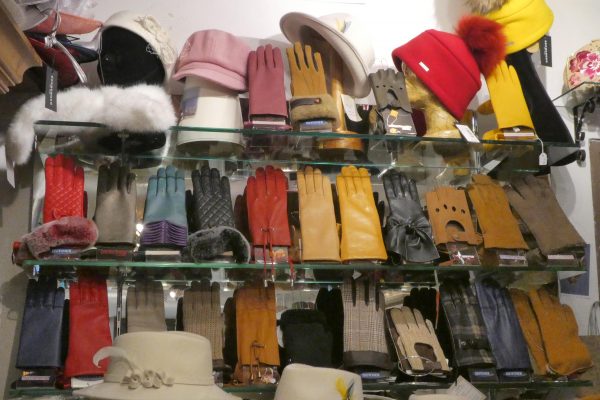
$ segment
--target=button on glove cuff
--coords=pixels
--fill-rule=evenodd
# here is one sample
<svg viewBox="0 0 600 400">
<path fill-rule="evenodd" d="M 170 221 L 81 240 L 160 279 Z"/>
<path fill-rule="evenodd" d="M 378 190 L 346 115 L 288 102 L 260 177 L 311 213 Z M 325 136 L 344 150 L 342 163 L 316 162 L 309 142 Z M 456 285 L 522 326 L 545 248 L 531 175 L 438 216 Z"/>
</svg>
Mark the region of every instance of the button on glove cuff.
<svg viewBox="0 0 600 400">
<path fill-rule="evenodd" d="M 292 121 L 299 122 L 310 120 L 325 119 L 330 120 L 335 124 L 338 115 L 336 105 L 332 97 L 328 94 L 320 94 L 322 95 L 304 96 L 297 96 L 293 97 L 290 103 Z"/>
<path fill-rule="evenodd" d="M 250 261 L 251 251 L 251 247 L 248 241 L 241 232 L 234 228 L 223 226 L 198 231 L 188 237 L 188 247 L 189 255 L 194 262 L 199 262 L 213 259 L 227 252 L 232 252 L 237 263 L 246 263 Z"/>
</svg>

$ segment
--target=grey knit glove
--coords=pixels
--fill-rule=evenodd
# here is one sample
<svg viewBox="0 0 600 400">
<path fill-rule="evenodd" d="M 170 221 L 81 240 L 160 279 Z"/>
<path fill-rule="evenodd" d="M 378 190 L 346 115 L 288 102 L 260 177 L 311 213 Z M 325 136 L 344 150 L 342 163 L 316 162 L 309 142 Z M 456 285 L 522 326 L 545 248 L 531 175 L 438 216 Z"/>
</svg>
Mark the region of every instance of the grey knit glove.
<svg viewBox="0 0 600 400">
<path fill-rule="evenodd" d="M 164 294 L 162 284 L 157 281 L 136 281 L 135 286 L 128 289 L 126 305 L 127 311 L 127 332 L 160 331 L 166 331 L 164 300 Z"/>
</svg>

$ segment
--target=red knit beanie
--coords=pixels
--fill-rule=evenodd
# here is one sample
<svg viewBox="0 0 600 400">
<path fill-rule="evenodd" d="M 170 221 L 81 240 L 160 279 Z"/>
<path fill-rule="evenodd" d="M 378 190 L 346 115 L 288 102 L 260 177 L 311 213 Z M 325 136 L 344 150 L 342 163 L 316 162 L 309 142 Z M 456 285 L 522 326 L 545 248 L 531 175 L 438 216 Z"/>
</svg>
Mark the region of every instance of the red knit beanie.
<svg viewBox="0 0 600 400">
<path fill-rule="evenodd" d="M 502 26 L 484 17 L 468 16 L 460 21 L 458 31 L 461 36 L 431 29 L 422 33 L 404 45 L 397 48 L 391 53 L 397 69 L 401 70 L 402 62 L 406 64 L 427 87 L 431 90 L 454 117 L 460 120 L 463 116 L 470 102 L 481 87 L 480 74 L 488 75 L 505 56 L 505 39 L 502 33 Z"/>
</svg>

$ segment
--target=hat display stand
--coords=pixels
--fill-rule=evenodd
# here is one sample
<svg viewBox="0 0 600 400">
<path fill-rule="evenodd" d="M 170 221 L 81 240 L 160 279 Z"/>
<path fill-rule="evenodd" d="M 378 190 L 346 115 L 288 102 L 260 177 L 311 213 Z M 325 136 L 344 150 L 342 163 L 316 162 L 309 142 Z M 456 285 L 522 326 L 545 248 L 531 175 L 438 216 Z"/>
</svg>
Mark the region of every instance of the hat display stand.
<svg viewBox="0 0 600 400">
<path fill-rule="evenodd" d="M 243 128 L 242 112 L 237 92 L 223 87 L 205 79 L 189 75 L 186 79 L 180 114 L 181 118 L 179 123 L 180 127 L 196 127 L 232 130 Z M 187 130 L 181 128 L 177 133 L 177 151 L 191 155 L 204 154 L 212 156 L 221 156 L 240 155 L 243 149 L 243 139 L 241 133 L 234 132 L 202 131 Z"/>
</svg>

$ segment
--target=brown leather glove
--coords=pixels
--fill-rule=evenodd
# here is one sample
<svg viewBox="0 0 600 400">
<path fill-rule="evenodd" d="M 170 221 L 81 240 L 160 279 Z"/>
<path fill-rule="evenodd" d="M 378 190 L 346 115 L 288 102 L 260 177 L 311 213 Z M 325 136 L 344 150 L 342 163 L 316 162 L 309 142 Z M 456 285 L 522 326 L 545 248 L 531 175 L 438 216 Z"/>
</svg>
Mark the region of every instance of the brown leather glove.
<svg viewBox="0 0 600 400">
<path fill-rule="evenodd" d="M 374 199 L 369 172 L 364 168 L 358 169 L 354 166 L 342 167 L 341 175 L 338 175 L 336 180 L 340 206 L 340 212 L 342 224 L 341 255 L 342 261 L 366 259 L 387 260 L 387 255 L 383 239 L 380 221 Z"/>
<path fill-rule="evenodd" d="M 302 261 L 340 261 L 340 246 L 335 217 L 331 185 L 329 178 L 322 175 L 319 169 L 313 169 L 309 166 L 303 171 L 298 171 L 297 177 L 302 244 Z"/>
<path fill-rule="evenodd" d="M 587 348 L 578 336 L 578 324 L 569 305 L 562 305 L 557 297 L 551 294 L 546 290 L 542 288 L 537 290 L 530 290 L 529 296 L 533 309 L 536 315 L 548 359 L 547 370 L 556 374 L 565 376 L 584 371 L 592 367 L 592 360 Z"/>
<path fill-rule="evenodd" d="M 506 195 L 500 185 L 488 176 L 484 175 L 474 175 L 472 178 L 473 182 L 467 189 L 470 198 L 477 215 L 479 226 L 483 234 L 484 245 L 486 249 L 529 249 L 523 238 L 516 219 L 512 213 Z"/>
<path fill-rule="evenodd" d="M 450 187 L 440 187 L 426 194 L 426 199 L 428 210 L 430 220 L 433 228 L 434 240 L 437 245 L 456 242 L 466 242 L 472 245 L 476 245 L 480 244 L 482 240 L 480 235 L 475 232 L 470 212 L 464 191 Z"/>
</svg>

